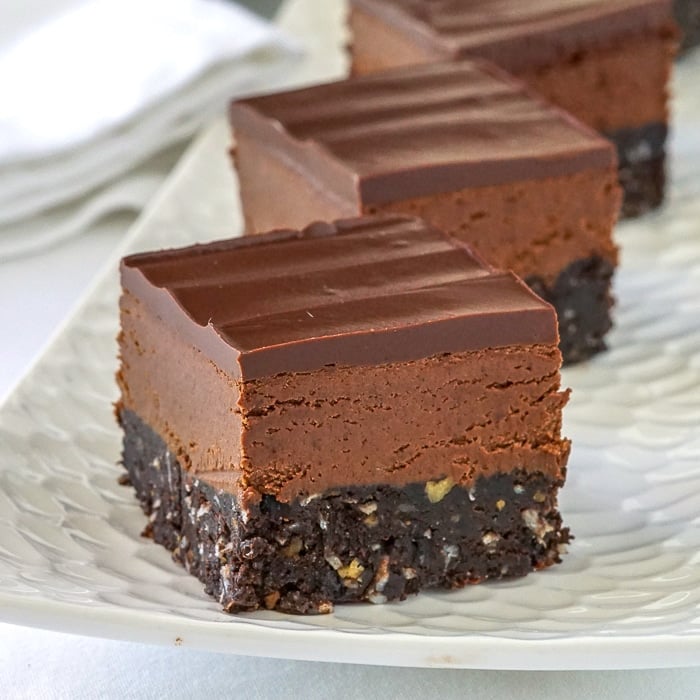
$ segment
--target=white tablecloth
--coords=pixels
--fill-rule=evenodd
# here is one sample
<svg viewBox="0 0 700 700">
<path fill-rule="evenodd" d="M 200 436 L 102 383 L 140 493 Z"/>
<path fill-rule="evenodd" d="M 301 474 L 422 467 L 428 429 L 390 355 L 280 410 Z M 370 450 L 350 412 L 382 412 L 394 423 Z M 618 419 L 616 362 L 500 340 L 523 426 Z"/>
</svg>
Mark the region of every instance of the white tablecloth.
<svg viewBox="0 0 700 700">
<path fill-rule="evenodd" d="M 196 698 L 203 697 L 280 698 L 328 698 L 347 700 L 354 698 L 489 698 L 543 698 L 641 700 L 648 698 L 669 700 L 700 697 L 700 669 L 540 673 L 407 669 L 272 660 L 207 653 L 185 648 L 165 648 L 73 636 L 0 624 L 0 698 L 74 698 Z M 101 223 L 89 237 L 71 241 L 38 255 L 0 264 L 0 328 L 4 328 L 0 358 L 0 397 L 4 396 L 24 372 L 83 293 L 130 221 L 123 216 Z M 298 22 L 309 27 L 309 11 L 319 15 L 311 35 L 322 43 L 324 12 L 320 3 L 304 0 L 289 0 L 290 29 Z"/>
</svg>

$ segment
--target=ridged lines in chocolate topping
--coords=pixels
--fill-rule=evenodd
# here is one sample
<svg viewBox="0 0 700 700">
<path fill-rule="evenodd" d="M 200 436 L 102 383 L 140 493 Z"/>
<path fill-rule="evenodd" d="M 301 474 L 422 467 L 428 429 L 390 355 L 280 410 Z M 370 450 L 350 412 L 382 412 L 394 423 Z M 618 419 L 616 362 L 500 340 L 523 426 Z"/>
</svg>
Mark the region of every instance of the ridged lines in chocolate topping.
<svg viewBox="0 0 700 700">
<path fill-rule="evenodd" d="M 584 170 L 610 168 L 615 162 L 614 150 L 606 141 L 564 113 L 530 93 L 525 86 L 491 65 L 474 61 L 461 61 L 417 66 L 245 100 L 231 105 L 230 115 L 234 130 L 245 134 L 286 162 L 290 161 L 318 182 L 320 171 L 328 170 L 327 189 L 346 192 L 358 187 L 363 205 L 369 205 L 514 181 L 563 176 Z M 312 163 L 305 162 L 312 145 L 317 146 Z M 345 183 L 338 176 L 338 165 L 346 167 Z M 325 167 L 322 154 L 327 154 Z"/>
<path fill-rule="evenodd" d="M 271 334 L 278 334 L 286 343 L 336 335 L 337 322 L 342 319 L 342 334 L 350 334 L 393 330 L 452 320 L 450 316 L 467 316 L 471 314 L 506 314 L 510 312 L 534 310 L 537 305 L 524 306 L 523 296 L 509 274 L 473 275 L 459 275 L 458 279 L 440 280 L 440 273 L 436 285 L 424 275 L 416 275 L 396 284 L 392 273 L 391 288 L 387 290 L 354 288 L 338 295 L 324 304 L 316 295 L 302 295 L 277 312 L 270 310 L 255 316 L 244 315 L 217 325 L 221 334 L 242 351 L 254 351 L 267 343 Z M 489 299 L 495 301 L 494 308 L 489 308 Z M 498 345 L 498 339 L 494 336 L 493 343 Z M 358 280 L 363 272 L 358 269 Z"/>
<path fill-rule="evenodd" d="M 556 29 L 594 19 L 603 22 L 620 13 L 625 13 L 631 17 L 636 15 L 635 20 L 647 24 L 658 17 L 656 10 L 669 4 L 664 0 L 449 0 L 387 0 L 403 7 L 443 35 L 476 35 L 480 32 L 489 31 L 502 35 L 514 32 L 530 32 L 545 28 Z"/>
<path fill-rule="evenodd" d="M 217 319 L 217 325 L 225 332 L 229 329 L 233 330 L 248 322 L 263 323 L 268 314 L 279 315 L 294 312 L 315 313 L 340 303 L 347 304 L 356 300 L 369 299 L 386 287 L 388 259 L 361 262 L 350 258 L 342 268 L 330 260 L 328 269 L 310 269 L 289 271 L 273 277 L 281 296 L 274 298 L 265 295 L 272 277 L 258 274 L 256 279 L 219 277 L 202 285 L 173 286 L 170 291 L 183 308 L 205 310 Z M 424 289 L 427 268 L 437 270 L 430 278 L 430 286 L 448 285 L 488 274 L 480 268 L 466 269 L 464 257 L 455 255 L 453 249 L 407 257 L 397 257 L 391 260 L 391 286 L 396 294 Z M 246 306 L 227 313 L 226 305 L 229 298 L 246 298 Z M 251 344 L 234 343 L 243 349 Z"/>
<path fill-rule="evenodd" d="M 600 46 L 636 33 L 654 31 L 672 25 L 672 0 L 350 0 L 353 5 L 388 22 L 424 45 L 431 45 L 440 54 L 456 57 L 481 56 L 516 71 L 520 68 L 545 63 L 571 49 L 576 50 L 583 44 Z"/>
<path fill-rule="evenodd" d="M 302 230 L 280 229 L 256 236 L 246 236 L 192 245 L 187 247 L 132 254 L 123 259 L 122 268 L 137 268 L 151 285 L 171 289 L 177 289 L 202 285 L 204 280 L 211 281 L 228 279 L 234 266 L 237 278 L 245 280 L 279 276 L 290 269 L 287 244 L 293 245 L 298 254 L 304 253 L 304 258 L 296 261 L 293 272 L 300 273 L 318 268 L 320 257 L 330 265 L 344 265 L 344 258 L 333 259 L 329 254 L 330 248 L 319 248 L 315 241 L 329 239 L 325 245 L 337 246 L 344 257 L 349 251 L 342 237 L 365 233 L 369 238 L 366 253 L 366 261 L 376 260 L 377 252 L 371 249 L 372 239 L 384 247 L 382 260 L 392 260 L 395 256 L 386 250 L 388 242 L 395 238 L 396 255 L 406 257 L 407 236 L 414 250 L 427 253 L 451 249 L 450 244 L 443 238 L 435 237 L 435 231 L 418 218 L 387 214 L 380 216 L 358 217 L 331 222 L 313 222 Z M 382 234 L 381 238 L 373 238 L 374 233 Z M 219 267 L 222 275 L 217 277 Z"/>
<path fill-rule="evenodd" d="M 174 259 L 156 259 L 151 263 L 140 266 L 154 283 L 177 291 L 191 286 L 201 287 L 204 276 L 208 286 L 231 281 L 231 269 L 235 269 L 235 283 L 251 284 L 292 278 L 301 279 L 309 275 L 374 264 L 380 264 L 453 251 L 454 247 L 448 240 L 435 236 L 435 232 L 416 220 L 401 218 L 387 219 L 365 219 L 369 224 L 365 227 L 338 227 L 335 232 L 343 236 L 333 235 L 319 245 L 321 236 L 290 234 L 267 234 L 261 238 L 247 238 L 235 239 L 218 246 L 203 246 L 190 257 L 179 255 Z M 353 248 L 350 244 L 355 236 L 363 237 L 363 246 Z M 288 251 L 291 246 L 296 256 L 294 268 L 290 268 Z M 260 246 L 266 246 L 265 257 L 260 254 Z M 246 303 L 255 303 L 255 299 L 248 299 Z"/>
<path fill-rule="evenodd" d="M 441 353 L 522 344 L 555 344 L 557 336 L 553 311 L 512 275 L 493 271 L 464 246 L 415 219 L 365 219 L 311 227 L 303 232 L 282 232 L 126 258 L 122 266 L 123 286 L 156 314 L 174 326 L 221 368 L 237 377 L 248 379 L 288 371 L 309 371 L 329 364 L 344 365 L 373 364 L 419 359 Z"/>
<path fill-rule="evenodd" d="M 324 143 L 342 139 L 344 133 L 392 126 L 420 120 L 439 119 L 442 114 L 460 114 L 466 119 L 477 122 L 484 119 L 480 109 L 492 105 L 499 109 L 506 109 L 514 102 L 519 108 L 532 109 L 532 101 L 523 94 L 514 91 L 511 84 L 497 81 L 480 66 L 470 62 L 457 67 L 446 64 L 396 71 L 389 71 L 383 74 L 326 84 L 318 87 L 256 98 L 247 101 L 262 112 L 278 119 L 290 133 L 299 139 L 313 139 Z M 311 110 L 304 94 L 320 93 Z M 538 112 L 542 112 L 540 104 L 535 103 Z"/>
</svg>

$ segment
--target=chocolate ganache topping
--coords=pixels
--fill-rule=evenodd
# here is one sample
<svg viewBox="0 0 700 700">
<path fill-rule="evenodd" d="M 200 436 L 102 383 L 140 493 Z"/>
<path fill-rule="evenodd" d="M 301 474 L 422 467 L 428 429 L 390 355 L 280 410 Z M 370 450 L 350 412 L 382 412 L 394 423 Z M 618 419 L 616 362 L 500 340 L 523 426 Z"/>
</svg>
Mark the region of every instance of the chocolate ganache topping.
<svg viewBox="0 0 700 700">
<path fill-rule="evenodd" d="M 553 63 L 583 48 L 608 46 L 629 35 L 651 32 L 670 26 L 672 20 L 672 0 L 350 0 L 353 6 L 390 24 L 436 54 L 451 58 L 476 56 L 487 59 L 516 72 Z"/>
<path fill-rule="evenodd" d="M 495 66 L 477 61 L 459 61 L 402 68 L 377 74 L 234 102 L 230 108 L 230 119 L 236 134 L 249 136 L 285 162 L 293 163 L 313 185 L 332 196 L 363 205 L 377 204 L 474 187 L 569 175 L 587 168 L 598 169 L 615 165 L 615 153 L 607 141 L 572 117 L 530 92 L 528 88 Z"/>
<path fill-rule="evenodd" d="M 310 371 L 327 365 L 348 366 L 407 361 L 445 353 L 522 344 L 552 344 L 558 342 L 554 311 L 511 274 L 494 271 L 464 245 L 417 219 L 395 218 L 356 219 L 327 224 L 313 224 L 302 232 L 282 231 L 168 251 L 129 256 L 121 264 L 124 291 L 132 293 L 228 374 L 246 380 L 288 372 Z"/>
</svg>

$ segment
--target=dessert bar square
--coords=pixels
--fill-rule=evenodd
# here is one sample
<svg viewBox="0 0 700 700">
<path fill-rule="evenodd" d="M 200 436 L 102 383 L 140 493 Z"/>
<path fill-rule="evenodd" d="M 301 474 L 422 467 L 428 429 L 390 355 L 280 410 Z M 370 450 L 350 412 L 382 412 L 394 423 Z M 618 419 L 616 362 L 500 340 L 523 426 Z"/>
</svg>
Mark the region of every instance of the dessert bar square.
<svg viewBox="0 0 700 700">
<path fill-rule="evenodd" d="M 248 233 L 289 226 L 299 228 L 313 221 L 371 214 L 398 213 L 420 217 L 473 246 L 495 267 L 514 271 L 556 307 L 560 320 L 561 347 L 566 363 L 585 359 L 604 348 L 604 336 L 610 327 L 610 282 L 618 256 L 611 236 L 620 201 L 614 146 L 577 120 L 535 96 L 520 82 L 489 63 L 467 61 L 423 65 L 235 102 L 229 108 L 235 143 L 234 156 Z"/>
<path fill-rule="evenodd" d="M 663 202 L 665 146 L 668 120 L 667 89 L 677 39 L 670 0 L 445 0 L 351 0 L 352 66 L 354 74 L 365 74 L 401 65 L 478 56 L 492 61 L 526 81 L 536 90 L 612 140 L 618 146 L 620 177 L 625 193 L 623 214 L 632 217 Z"/>
<path fill-rule="evenodd" d="M 228 612 L 268 608 L 295 613 L 328 612 L 338 602 L 396 600 L 429 587 L 454 588 L 488 579 L 519 576 L 556 562 L 569 536 L 557 509 L 557 493 L 564 481 L 570 442 L 561 437 L 561 415 L 569 394 L 561 392 L 555 311 L 511 274 L 494 271 L 462 244 L 416 219 L 387 218 L 351 220 L 180 249 L 130 256 L 122 262 L 122 284 L 118 418 L 124 430 L 124 465 L 149 521 L 147 532 L 202 582 Z"/>
</svg>

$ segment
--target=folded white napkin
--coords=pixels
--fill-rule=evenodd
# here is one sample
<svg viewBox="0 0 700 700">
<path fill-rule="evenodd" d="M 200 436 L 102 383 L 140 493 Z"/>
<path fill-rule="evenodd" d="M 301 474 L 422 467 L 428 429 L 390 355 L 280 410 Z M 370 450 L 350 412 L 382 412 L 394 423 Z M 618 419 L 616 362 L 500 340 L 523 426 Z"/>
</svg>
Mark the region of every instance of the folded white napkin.
<svg viewBox="0 0 700 700">
<path fill-rule="evenodd" d="M 0 257 L 8 257 L 85 229 L 97 214 L 105 215 L 107 201 L 122 207 L 141 207 L 153 191 L 152 168 L 138 169 L 157 154 L 192 135 L 211 115 L 223 112 L 229 96 L 282 85 L 299 50 L 274 27 L 232 3 L 215 0 L 84 0 L 18 37 L 0 53 Z M 132 186 L 114 183 L 127 172 L 134 174 Z"/>
</svg>

